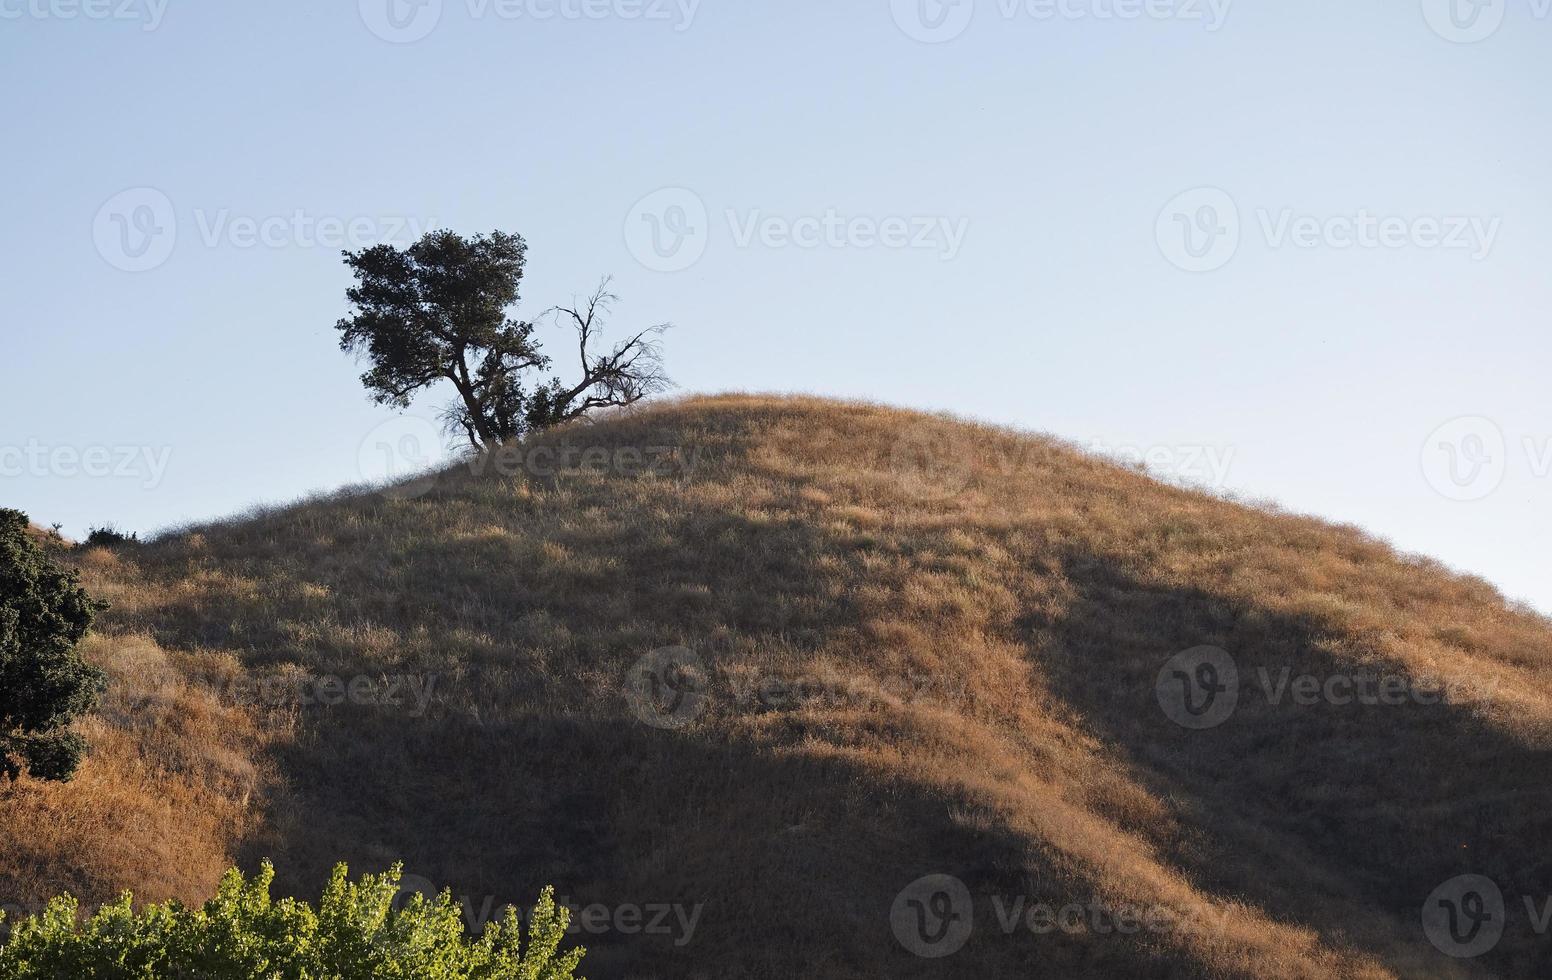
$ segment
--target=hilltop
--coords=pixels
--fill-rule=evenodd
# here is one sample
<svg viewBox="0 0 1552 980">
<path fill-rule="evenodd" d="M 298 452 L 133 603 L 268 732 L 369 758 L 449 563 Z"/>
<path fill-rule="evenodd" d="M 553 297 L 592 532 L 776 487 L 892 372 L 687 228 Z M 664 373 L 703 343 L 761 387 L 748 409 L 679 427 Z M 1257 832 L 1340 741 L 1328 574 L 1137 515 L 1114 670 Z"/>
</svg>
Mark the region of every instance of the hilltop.
<svg viewBox="0 0 1552 980">
<path fill-rule="evenodd" d="M 797 398 L 722 396 L 674 401 L 549 433 L 500 457 L 389 488 L 359 489 L 167 535 L 143 545 L 75 552 L 88 589 L 113 603 L 84 650 L 114 678 L 104 706 L 84 727 L 96 750 L 73 784 L 0 786 L 0 903 L 27 905 L 65 888 L 98 902 L 127 887 L 143 899 L 201 898 L 229 863 L 274 859 L 284 888 L 313 896 L 337 859 L 365 872 L 402 860 L 416 880 L 484 905 L 531 902 L 541 885 L 610 913 L 582 934 L 589 977 L 1162 976 L 1359 977 L 1526 975 L 1548 964 L 1520 897 L 1551 897 L 1552 627 L 1487 586 L 1348 528 L 1171 485 L 1046 437 L 877 406 Z M 1426 939 L 1421 911 L 1439 886 L 1464 873 L 1493 878 L 1510 904 L 1503 941 L 1476 960 L 1447 957 Z M 1186 679 L 1231 677 L 1236 700 L 1221 717 L 1171 708 L 1172 663 Z M 1031 929 L 1028 909 L 1078 907 L 1065 927 Z"/>
</svg>

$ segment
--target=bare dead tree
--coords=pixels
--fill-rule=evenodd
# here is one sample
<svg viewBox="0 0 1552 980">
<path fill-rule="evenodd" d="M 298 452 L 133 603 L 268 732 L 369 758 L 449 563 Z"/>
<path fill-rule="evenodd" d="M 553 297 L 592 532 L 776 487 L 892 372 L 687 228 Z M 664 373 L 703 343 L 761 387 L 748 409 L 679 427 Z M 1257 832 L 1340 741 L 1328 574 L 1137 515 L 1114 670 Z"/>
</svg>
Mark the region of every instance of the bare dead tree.
<svg viewBox="0 0 1552 980">
<path fill-rule="evenodd" d="M 572 328 L 575 332 L 582 380 L 567 388 L 557 380 L 536 395 L 529 422 L 535 427 L 546 427 L 577 419 L 596 409 L 629 405 L 672 386 L 663 366 L 661 336 L 672 324 L 660 324 L 641 330 L 603 354 L 594 351 L 609 314 L 619 297 L 611 291 L 612 277 L 604 277 L 587 299 L 547 311 L 559 326 Z"/>
</svg>

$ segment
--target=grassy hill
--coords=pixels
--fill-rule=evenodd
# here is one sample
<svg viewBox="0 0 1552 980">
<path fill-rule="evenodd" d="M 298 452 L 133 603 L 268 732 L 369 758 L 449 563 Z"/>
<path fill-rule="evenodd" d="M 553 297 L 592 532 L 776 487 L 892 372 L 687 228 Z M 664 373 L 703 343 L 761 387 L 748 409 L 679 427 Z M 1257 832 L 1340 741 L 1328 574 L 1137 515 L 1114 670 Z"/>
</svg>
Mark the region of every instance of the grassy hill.
<svg viewBox="0 0 1552 980">
<path fill-rule="evenodd" d="M 1552 958 L 1521 898 L 1552 898 L 1552 627 L 1483 584 L 1344 528 L 1171 486 L 1041 437 L 875 406 L 732 395 L 687 400 L 552 434 L 506 459 L 386 490 L 353 492 L 174 534 L 144 546 L 78 553 L 88 587 L 113 603 L 87 650 L 114 678 L 102 711 L 85 725 L 96 752 L 73 784 L 0 787 L 0 903 L 29 904 L 64 888 L 99 902 L 125 887 L 148 899 L 202 897 L 228 862 L 274 858 L 286 889 L 314 895 L 336 859 L 370 871 L 403 859 L 411 875 L 482 905 L 530 902 L 541 886 L 611 913 L 581 934 L 589 977 L 1545 976 Z M 1466 873 L 1487 875 L 1503 890 L 1508 928 L 1494 950 L 1472 960 L 1448 957 L 1427 940 L 1420 915 L 1433 890 Z M 1208 645 L 1232 656 L 1238 704 L 1212 728 L 1177 725 L 1161 701 L 1172 657 Z M 924 952 L 948 925 L 974 926 L 958 952 L 932 959 L 908 951 L 914 922 Z M 1003 924 L 1037 903 L 1081 908 L 1053 929 Z M 953 876 L 967 895 L 917 886 L 928 875 Z M 1369 685 L 1400 697 L 1342 698 Z"/>
</svg>

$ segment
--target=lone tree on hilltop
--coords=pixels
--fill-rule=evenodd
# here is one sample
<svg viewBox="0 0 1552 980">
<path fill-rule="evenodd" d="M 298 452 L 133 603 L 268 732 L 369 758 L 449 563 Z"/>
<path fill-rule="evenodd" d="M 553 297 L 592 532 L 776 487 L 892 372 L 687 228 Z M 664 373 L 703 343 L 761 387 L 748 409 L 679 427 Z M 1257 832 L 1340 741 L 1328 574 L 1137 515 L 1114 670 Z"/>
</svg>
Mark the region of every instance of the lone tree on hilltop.
<svg viewBox="0 0 1552 980">
<path fill-rule="evenodd" d="M 545 313 L 577 332 L 581 375 L 573 384 L 545 375 L 551 364 L 534 336 L 535 324 L 512 317 L 525 267 L 527 245 L 519 235 L 499 232 L 467 238 L 446 230 L 429 233 L 405 250 L 382 244 L 343 255 L 357 282 L 347 291 L 353 314 L 338 321 L 341 349 L 365 358 L 372 366 L 361 378 L 377 403 L 407 408 L 414 393 L 446 380 L 459 396 L 444 414 L 451 430 L 464 432 L 475 450 L 488 449 L 528 432 L 576 419 L 597 408 L 628 405 L 668 387 L 658 338 L 667 324 L 644 329 L 603 353 L 596 350 L 607 313 L 617 300 L 606 277 L 587 300 Z"/>
<path fill-rule="evenodd" d="M 0 509 L 0 777 L 15 781 L 24 762 L 32 777 L 67 782 L 74 774 L 86 749 L 85 739 L 68 728 L 72 720 L 94 707 L 105 680 L 102 673 L 82 660 L 75 649 L 103 605 L 93 600 L 78 585 L 75 571 L 58 568 L 31 535 L 27 516 L 16 510 Z"/>
</svg>

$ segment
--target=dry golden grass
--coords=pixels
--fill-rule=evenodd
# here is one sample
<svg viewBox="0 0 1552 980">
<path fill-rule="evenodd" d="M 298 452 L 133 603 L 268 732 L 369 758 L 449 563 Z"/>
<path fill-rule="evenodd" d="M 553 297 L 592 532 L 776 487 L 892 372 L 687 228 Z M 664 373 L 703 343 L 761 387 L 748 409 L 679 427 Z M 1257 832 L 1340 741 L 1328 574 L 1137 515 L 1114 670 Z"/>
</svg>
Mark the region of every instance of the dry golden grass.
<svg viewBox="0 0 1552 980">
<path fill-rule="evenodd" d="M 403 859 L 411 871 L 474 901 L 523 902 L 549 881 L 578 903 L 705 903 L 695 937 L 586 935 L 591 977 L 1149 976 L 1396 977 L 1544 974 L 1549 951 L 1520 915 L 1491 955 L 1457 963 L 1427 943 L 1418 918 L 1428 892 L 1457 873 L 1493 876 L 1510 898 L 1552 895 L 1547 751 L 1552 735 L 1552 630 L 1545 619 L 1507 605 L 1493 589 L 1344 528 L 1175 488 L 1043 438 L 870 405 L 731 395 L 674 402 L 546 436 L 545 446 L 679 448 L 672 474 L 575 468 L 553 475 L 446 472 L 424 494 L 352 492 L 79 558 L 89 587 L 114 603 L 87 651 L 114 676 L 112 696 L 86 727 L 98 750 L 73 785 L 0 787 L 0 901 L 28 903 L 66 886 L 95 901 L 127 886 L 147 898 L 202 896 L 228 861 L 274 857 L 288 889 L 312 893 L 336 859 L 369 871 Z M 1171 724 L 1155 700 L 1155 677 L 1170 655 L 1207 643 L 1233 652 L 1248 690 L 1258 671 L 1439 677 L 1473 696 L 1438 705 L 1300 705 L 1246 695 L 1228 723 L 1196 733 Z M 888 913 L 903 886 L 933 872 L 958 876 L 975 896 L 975 935 L 951 958 L 920 960 L 896 943 Z M 675 645 L 693 649 L 708 671 L 710 700 L 682 729 L 644 725 L 624 692 L 627 675 L 646 652 Z M 244 676 L 436 677 L 427 711 L 371 704 L 287 705 L 230 686 Z M 991 897 L 1171 910 L 1176 927 L 1135 933 L 1001 931 Z"/>
</svg>

